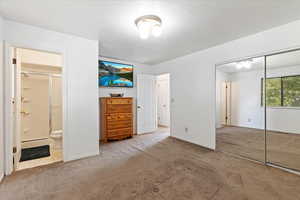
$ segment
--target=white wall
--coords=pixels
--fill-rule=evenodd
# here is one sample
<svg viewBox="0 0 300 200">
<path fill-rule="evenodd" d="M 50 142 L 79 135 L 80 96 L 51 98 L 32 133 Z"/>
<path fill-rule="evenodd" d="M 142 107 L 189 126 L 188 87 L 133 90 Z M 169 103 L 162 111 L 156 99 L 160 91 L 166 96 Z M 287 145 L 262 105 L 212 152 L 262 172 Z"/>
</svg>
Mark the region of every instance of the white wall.
<svg viewBox="0 0 300 200">
<path fill-rule="evenodd" d="M 246 127 L 264 129 L 264 109 L 261 105 L 261 80 L 264 76 L 264 70 L 257 70 L 248 72 L 234 73 L 227 78 L 232 81 L 232 114 L 231 112 L 232 120 L 232 125 Z M 300 112 L 300 108 L 288 108 L 280 107 L 276 108 L 268 107 L 267 110 L 267 129 L 269 130 L 300 134 L 300 125 L 299 120 Z M 274 69 L 267 69 L 267 77 L 277 77 L 293 75 L 300 75 L 300 66 L 295 66 L 291 67 L 287 67 Z"/>
<path fill-rule="evenodd" d="M 120 60 L 113 59 L 109 58 L 101 57 L 98 59 L 102 60 L 121 63 L 128 64 L 130 64 L 134 66 L 134 78 L 133 88 L 119 88 L 107 87 L 103 87 L 99 88 L 99 97 L 109 97 L 110 95 L 110 93 L 124 93 L 124 97 L 133 97 L 134 99 L 133 110 L 134 108 L 134 133 L 136 133 L 136 98 L 137 88 L 136 90 L 137 82 L 137 75 L 140 74 L 151 74 L 152 72 L 153 67 L 145 64 L 143 64 L 131 62 Z"/>
<path fill-rule="evenodd" d="M 231 111 L 231 125 L 246 127 L 259 128 L 264 128 L 264 109 L 261 105 L 261 78 L 264 77 L 264 73 L 263 69 L 258 71 L 245 72 L 239 73 L 235 73 L 228 78 L 232 81 L 231 86 L 231 104 L 232 102 Z"/>
<path fill-rule="evenodd" d="M 4 73 L 3 66 L 3 20 L 1 16 L 0 17 L 0 181 L 1 181 L 4 175 L 4 129 L 3 125 L 4 115 L 4 104 L 3 106 L 4 91 L 3 84 L 4 86 L 3 73 Z"/>
<path fill-rule="evenodd" d="M 64 53 L 64 66 L 63 73 L 66 78 L 63 84 L 68 85 L 64 93 L 67 106 L 65 115 L 66 121 L 64 125 L 64 158 L 66 161 L 99 154 L 99 136 L 98 109 L 98 41 L 94 41 L 70 35 L 55 32 L 10 21 L 5 21 L 4 37 L 7 42 L 14 46 Z"/>
<path fill-rule="evenodd" d="M 255 56 L 284 49 L 298 47 L 300 46 L 300 21 L 296 21 L 291 23 L 256 34 L 233 41 L 211 48 L 156 65 L 155 70 L 157 74 L 162 73 L 171 73 L 171 97 L 173 101 L 171 108 L 171 128 L 171 136 L 210 148 L 215 150 L 215 94 L 215 65 L 224 62 L 237 60 L 243 58 Z M 188 132 L 185 131 L 185 127 L 188 127 Z"/>
</svg>

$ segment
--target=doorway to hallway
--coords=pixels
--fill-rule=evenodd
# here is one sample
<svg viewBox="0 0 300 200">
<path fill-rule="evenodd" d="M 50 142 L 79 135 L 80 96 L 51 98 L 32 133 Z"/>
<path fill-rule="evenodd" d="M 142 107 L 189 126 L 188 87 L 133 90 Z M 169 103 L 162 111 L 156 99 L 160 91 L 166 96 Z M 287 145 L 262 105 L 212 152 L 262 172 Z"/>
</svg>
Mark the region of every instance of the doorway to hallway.
<svg viewBox="0 0 300 200">
<path fill-rule="evenodd" d="M 170 74 L 163 74 L 158 76 L 157 77 L 157 118 L 158 126 L 161 127 L 170 127 Z"/>
</svg>

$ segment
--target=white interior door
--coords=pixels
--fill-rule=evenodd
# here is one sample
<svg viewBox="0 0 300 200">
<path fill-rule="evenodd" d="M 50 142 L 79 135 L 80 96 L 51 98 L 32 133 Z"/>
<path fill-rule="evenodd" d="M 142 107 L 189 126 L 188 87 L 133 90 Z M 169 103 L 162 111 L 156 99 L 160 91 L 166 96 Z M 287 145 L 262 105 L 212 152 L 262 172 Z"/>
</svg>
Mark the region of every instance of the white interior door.
<svg viewBox="0 0 300 200">
<path fill-rule="evenodd" d="M 156 88 L 156 77 L 152 75 L 151 75 L 142 74 L 137 76 L 137 133 L 139 134 L 151 132 L 155 131 L 157 128 L 157 115 Z"/>
<path fill-rule="evenodd" d="M 158 89 L 157 94 L 158 92 L 158 124 L 160 125 L 169 127 L 170 119 L 170 97 L 169 79 L 167 78 L 163 78 L 165 79 L 158 79 L 157 87 Z"/>
</svg>

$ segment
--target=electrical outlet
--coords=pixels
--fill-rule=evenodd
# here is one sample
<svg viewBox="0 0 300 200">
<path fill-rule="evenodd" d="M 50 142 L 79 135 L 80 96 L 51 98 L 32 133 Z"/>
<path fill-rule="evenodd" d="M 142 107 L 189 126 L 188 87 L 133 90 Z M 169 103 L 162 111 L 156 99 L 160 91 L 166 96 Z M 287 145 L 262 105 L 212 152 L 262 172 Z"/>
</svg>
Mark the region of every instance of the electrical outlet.
<svg viewBox="0 0 300 200">
<path fill-rule="evenodd" d="M 252 122 L 252 119 L 250 118 L 248 118 L 248 122 Z"/>
<path fill-rule="evenodd" d="M 188 132 L 188 128 L 186 126 L 185 128 L 185 132 L 187 133 Z"/>
</svg>

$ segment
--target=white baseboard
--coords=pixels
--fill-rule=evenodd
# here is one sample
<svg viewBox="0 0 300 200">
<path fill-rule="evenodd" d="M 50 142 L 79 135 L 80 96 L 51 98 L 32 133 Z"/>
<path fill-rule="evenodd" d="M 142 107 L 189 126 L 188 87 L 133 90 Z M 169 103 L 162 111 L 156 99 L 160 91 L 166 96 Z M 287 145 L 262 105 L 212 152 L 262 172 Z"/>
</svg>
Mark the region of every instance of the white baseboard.
<svg viewBox="0 0 300 200">
<path fill-rule="evenodd" d="M 188 139 L 176 136 L 170 136 L 172 137 L 182 141 L 197 145 L 210 150 L 215 151 L 215 148 L 214 148 L 210 146 L 198 143 Z"/>
<path fill-rule="evenodd" d="M 96 156 L 100 154 L 100 151 L 99 150 L 94 152 L 83 153 L 77 154 L 70 156 L 63 161 L 67 162 L 80 159 L 89 157 Z"/>
</svg>

